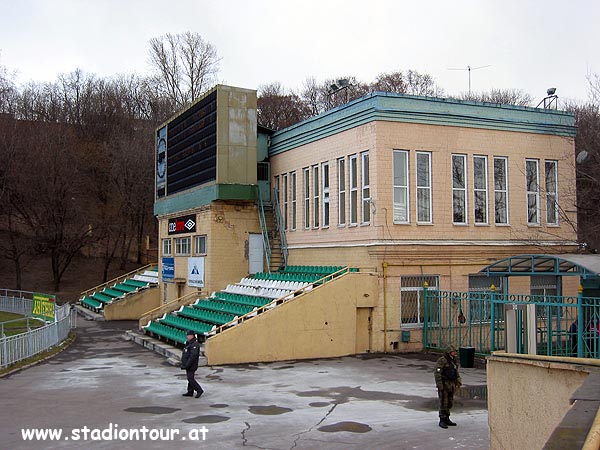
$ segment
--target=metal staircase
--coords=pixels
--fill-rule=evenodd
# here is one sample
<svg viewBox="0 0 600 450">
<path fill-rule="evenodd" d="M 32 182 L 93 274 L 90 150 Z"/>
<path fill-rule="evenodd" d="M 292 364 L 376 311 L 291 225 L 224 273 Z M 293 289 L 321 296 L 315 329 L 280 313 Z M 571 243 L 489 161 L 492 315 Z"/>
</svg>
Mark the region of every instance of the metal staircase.
<svg viewBox="0 0 600 450">
<path fill-rule="evenodd" d="M 266 267 L 269 273 L 276 271 L 286 266 L 288 253 L 285 232 L 277 198 L 279 193 L 274 189 L 273 203 L 263 201 L 258 190 L 259 215 L 263 239 Z"/>
</svg>

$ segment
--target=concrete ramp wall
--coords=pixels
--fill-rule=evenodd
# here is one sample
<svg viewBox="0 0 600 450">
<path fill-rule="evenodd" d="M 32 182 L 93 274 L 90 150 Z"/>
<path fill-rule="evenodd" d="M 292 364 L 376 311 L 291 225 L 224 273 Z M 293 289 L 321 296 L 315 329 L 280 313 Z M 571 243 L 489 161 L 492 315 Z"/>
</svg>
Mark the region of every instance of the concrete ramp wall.
<svg viewBox="0 0 600 450">
<path fill-rule="evenodd" d="M 160 299 L 159 294 L 161 290 L 157 287 L 151 287 L 135 293 L 127 295 L 125 298 L 109 303 L 103 308 L 105 320 L 138 320 L 146 313 L 151 310 L 160 306 Z"/>
<path fill-rule="evenodd" d="M 356 354 L 357 323 L 357 308 L 375 308 L 378 290 L 377 275 L 368 273 L 348 273 L 308 292 L 212 337 L 207 340 L 205 352 L 209 365 L 233 364 L 240 363 L 333 357 Z"/>
</svg>

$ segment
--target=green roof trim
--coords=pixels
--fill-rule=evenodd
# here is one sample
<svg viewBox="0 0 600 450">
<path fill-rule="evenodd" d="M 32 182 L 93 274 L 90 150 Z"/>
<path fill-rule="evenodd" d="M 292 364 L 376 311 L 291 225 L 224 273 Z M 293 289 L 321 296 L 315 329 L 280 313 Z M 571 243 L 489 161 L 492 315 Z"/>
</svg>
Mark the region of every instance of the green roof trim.
<svg viewBox="0 0 600 450">
<path fill-rule="evenodd" d="M 253 201 L 257 201 L 257 185 L 223 184 L 213 184 L 211 185 L 196 188 L 159 199 L 155 200 L 154 211 L 155 216 L 159 216 L 176 213 L 190 209 L 207 205 L 214 201 L 221 200 L 230 200 Z"/>
<path fill-rule="evenodd" d="M 269 156 L 274 155 L 374 121 L 385 121 L 461 127 L 544 134 L 573 137 L 576 133 L 574 114 L 563 111 L 480 102 L 375 92 L 312 118 L 279 131 L 272 135 Z"/>
</svg>

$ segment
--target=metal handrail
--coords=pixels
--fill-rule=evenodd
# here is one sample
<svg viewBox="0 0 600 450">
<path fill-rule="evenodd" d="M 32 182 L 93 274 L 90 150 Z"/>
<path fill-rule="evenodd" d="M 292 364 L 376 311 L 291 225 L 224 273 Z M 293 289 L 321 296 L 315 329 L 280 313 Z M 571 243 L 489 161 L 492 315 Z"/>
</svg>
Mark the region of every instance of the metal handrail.
<svg viewBox="0 0 600 450">
<path fill-rule="evenodd" d="M 234 319 L 218 327 L 207 335 L 211 337 L 222 332 L 228 328 L 264 312 L 284 302 L 291 301 L 297 298 L 301 294 L 308 290 L 322 285 L 328 281 L 351 272 L 350 267 L 345 267 L 331 274 L 329 274 L 294 291 L 290 292 L 279 298 L 275 299 L 268 303 Z"/>
<path fill-rule="evenodd" d="M 96 292 L 105 288 L 105 287 L 113 285 L 119 283 L 119 282 L 139 273 L 149 268 L 157 265 L 157 263 L 152 263 L 127 273 L 119 276 L 113 279 L 80 293 L 81 298 L 86 296 L 91 293 Z"/>
<path fill-rule="evenodd" d="M 266 265 L 268 272 L 270 273 L 271 258 L 272 252 L 269 239 L 268 233 L 268 229 L 265 216 L 264 209 L 264 203 L 260 194 L 260 190 L 257 185 L 257 195 L 259 206 L 259 217 L 263 239 L 263 245 L 265 253 Z"/>
<path fill-rule="evenodd" d="M 284 262 L 284 266 L 287 266 L 288 254 L 288 249 L 283 219 L 280 212 L 279 200 L 278 199 L 279 194 L 278 189 L 275 188 L 273 198 L 273 211 L 275 227 L 279 234 L 281 243 L 281 252 Z"/>
<path fill-rule="evenodd" d="M 199 292 L 191 292 L 158 307 L 148 311 L 142 316 L 140 318 L 138 323 L 140 328 L 149 322 L 163 315 L 171 312 L 177 309 L 183 305 L 187 305 L 191 297 L 192 298 L 204 298 L 207 296 Z"/>
</svg>

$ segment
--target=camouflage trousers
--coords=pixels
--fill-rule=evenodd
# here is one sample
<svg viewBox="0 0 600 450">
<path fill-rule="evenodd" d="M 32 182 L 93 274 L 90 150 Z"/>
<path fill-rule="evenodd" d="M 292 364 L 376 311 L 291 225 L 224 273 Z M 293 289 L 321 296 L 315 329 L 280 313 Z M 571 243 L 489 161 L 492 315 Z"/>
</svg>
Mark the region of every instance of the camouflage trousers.
<svg viewBox="0 0 600 450">
<path fill-rule="evenodd" d="M 450 417 L 450 411 L 453 406 L 453 401 L 455 390 L 453 385 L 449 390 L 446 386 L 442 389 L 438 389 L 438 394 L 440 403 L 439 410 L 439 415 L 440 419 L 446 419 Z"/>
</svg>

